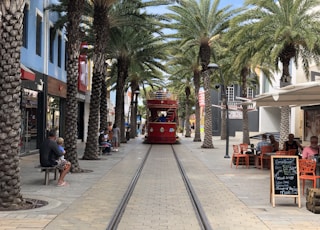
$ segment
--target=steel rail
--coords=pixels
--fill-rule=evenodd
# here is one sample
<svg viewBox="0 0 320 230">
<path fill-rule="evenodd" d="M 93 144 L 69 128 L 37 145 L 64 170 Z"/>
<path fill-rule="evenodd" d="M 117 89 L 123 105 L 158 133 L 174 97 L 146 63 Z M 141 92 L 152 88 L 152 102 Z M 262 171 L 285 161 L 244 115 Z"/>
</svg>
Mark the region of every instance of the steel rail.
<svg viewBox="0 0 320 230">
<path fill-rule="evenodd" d="M 134 190 L 138 180 L 140 176 L 147 159 L 151 151 L 152 145 L 151 145 L 148 150 L 147 153 L 143 159 L 137 170 L 134 175 L 125 193 L 118 206 L 109 223 L 106 229 L 109 230 L 113 230 L 117 229 L 118 225 L 120 222 L 123 214 L 129 201 L 132 194 Z"/>
<path fill-rule="evenodd" d="M 198 198 L 195 191 L 194 190 L 189 179 L 188 178 L 181 162 L 178 157 L 176 152 L 173 147 L 173 145 L 171 145 L 173 152 L 175 158 L 180 172 L 183 180 L 185 184 L 186 188 L 195 211 L 195 213 L 199 222 L 201 229 L 206 230 L 212 230 L 212 228 L 208 220 L 202 207 L 201 203 Z"/>
</svg>

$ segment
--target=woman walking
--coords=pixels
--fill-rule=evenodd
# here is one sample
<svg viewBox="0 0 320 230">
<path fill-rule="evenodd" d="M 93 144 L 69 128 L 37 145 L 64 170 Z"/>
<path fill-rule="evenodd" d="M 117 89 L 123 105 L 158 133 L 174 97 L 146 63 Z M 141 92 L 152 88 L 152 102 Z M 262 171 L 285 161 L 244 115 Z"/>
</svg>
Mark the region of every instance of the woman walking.
<svg viewBox="0 0 320 230">
<path fill-rule="evenodd" d="M 114 124 L 112 129 L 113 137 L 112 135 L 112 140 L 113 150 L 116 152 L 118 152 L 119 142 L 120 133 L 120 129 L 115 125 L 117 124 Z"/>
</svg>

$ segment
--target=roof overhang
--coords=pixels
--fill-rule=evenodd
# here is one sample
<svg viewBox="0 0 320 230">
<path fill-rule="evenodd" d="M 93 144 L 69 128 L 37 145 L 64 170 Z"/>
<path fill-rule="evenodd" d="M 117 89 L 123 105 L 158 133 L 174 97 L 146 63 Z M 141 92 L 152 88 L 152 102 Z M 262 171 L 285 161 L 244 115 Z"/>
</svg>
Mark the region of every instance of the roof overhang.
<svg viewBox="0 0 320 230">
<path fill-rule="evenodd" d="M 320 104 L 320 82 L 308 82 L 304 83 L 301 83 L 284 87 L 279 89 L 274 92 L 262 94 L 251 100 L 256 103 L 256 106 L 267 106 L 271 107 L 288 106 L 292 106 L 292 107 L 304 105 L 309 105 Z"/>
<path fill-rule="evenodd" d="M 35 73 L 31 70 L 25 66 L 21 63 L 20 65 L 21 69 L 21 80 L 26 80 L 35 81 Z"/>
</svg>

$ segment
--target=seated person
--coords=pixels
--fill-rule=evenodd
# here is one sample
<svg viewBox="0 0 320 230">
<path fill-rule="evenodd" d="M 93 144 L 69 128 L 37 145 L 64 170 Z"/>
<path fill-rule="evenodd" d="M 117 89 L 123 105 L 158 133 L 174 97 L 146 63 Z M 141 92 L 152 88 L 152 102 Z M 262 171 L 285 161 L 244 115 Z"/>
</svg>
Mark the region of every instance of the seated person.
<svg viewBox="0 0 320 230">
<path fill-rule="evenodd" d="M 166 118 L 163 113 L 160 118 L 159 116 L 159 122 L 166 122 Z"/>
<path fill-rule="evenodd" d="M 64 182 L 65 175 L 69 172 L 71 167 L 71 163 L 70 162 L 65 160 L 61 161 L 60 159 L 63 155 L 63 154 L 59 149 L 59 147 L 56 141 L 56 133 L 54 130 L 50 130 L 48 134 L 48 138 L 42 143 L 39 150 L 40 154 L 40 163 L 42 167 L 52 167 L 56 166 L 59 170 L 60 172 L 60 176 L 58 180 L 58 186 L 66 186 L 67 184 L 65 180 Z"/>
<path fill-rule="evenodd" d="M 285 141 L 283 146 L 283 150 L 287 151 L 291 149 L 296 149 L 296 154 L 298 154 L 298 150 L 299 148 L 302 149 L 304 148 L 301 146 L 301 144 L 294 140 L 294 134 L 289 134 L 288 137 L 288 141 Z"/>
<path fill-rule="evenodd" d="M 106 133 L 104 132 L 100 134 L 99 137 L 99 145 L 105 147 L 103 151 L 102 152 L 103 154 L 107 153 L 107 155 L 112 155 L 110 154 L 111 150 L 111 144 L 108 140 L 108 134 L 104 134 Z"/>
<path fill-rule="evenodd" d="M 267 141 L 267 135 L 265 134 L 263 134 L 261 135 L 262 139 L 261 141 L 257 143 L 256 150 L 257 154 L 260 154 L 261 152 L 261 147 L 264 146 L 270 146 L 271 144 L 271 143 Z"/>
<path fill-rule="evenodd" d="M 57 142 L 59 150 L 64 154 L 60 157 L 60 160 L 63 160 L 61 161 L 65 160 L 64 156 L 66 152 L 63 146 L 64 142 L 64 139 L 62 137 L 58 137 L 60 138 L 57 138 Z"/>
<path fill-rule="evenodd" d="M 276 140 L 274 136 L 275 135 L 270 134 L 272 135 L 269 135 L 270 142 L 273 148 L 273 152 L 275 152 L 279 150 L 279 142 L 277 141 Z"/>
<path fill-rule="evenodd" d="M 316 156 L 320 155 L 319 154 L 318 136 L 317 138 L 317 136 L 312 136 L 310 139 L 310 146 L 306 147 L 303 149 L 302 158 L 305 159 L 313 159 L 315 155 Z"/>
</svg>

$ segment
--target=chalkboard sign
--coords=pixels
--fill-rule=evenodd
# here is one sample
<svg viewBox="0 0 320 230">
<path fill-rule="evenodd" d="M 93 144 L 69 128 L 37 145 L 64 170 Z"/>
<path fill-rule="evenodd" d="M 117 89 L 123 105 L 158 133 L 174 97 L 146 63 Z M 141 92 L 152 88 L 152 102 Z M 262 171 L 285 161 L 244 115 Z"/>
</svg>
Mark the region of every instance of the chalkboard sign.
<svg viewBox="0 0 320 230">
<path fill-rule="evenodd" d="M 296 156 L 283 156 L 279 155 L 279 156 L 276 155 L 271 157 L 271 191 L 270 189 L 272 201 L 273 206 L 275 206 L 275 197 L 293 197 L 299 199 L 299 207 L 301 206 L 300 201 L 300 194 L 299 171 L 299 158 Z"/>
</svg>

